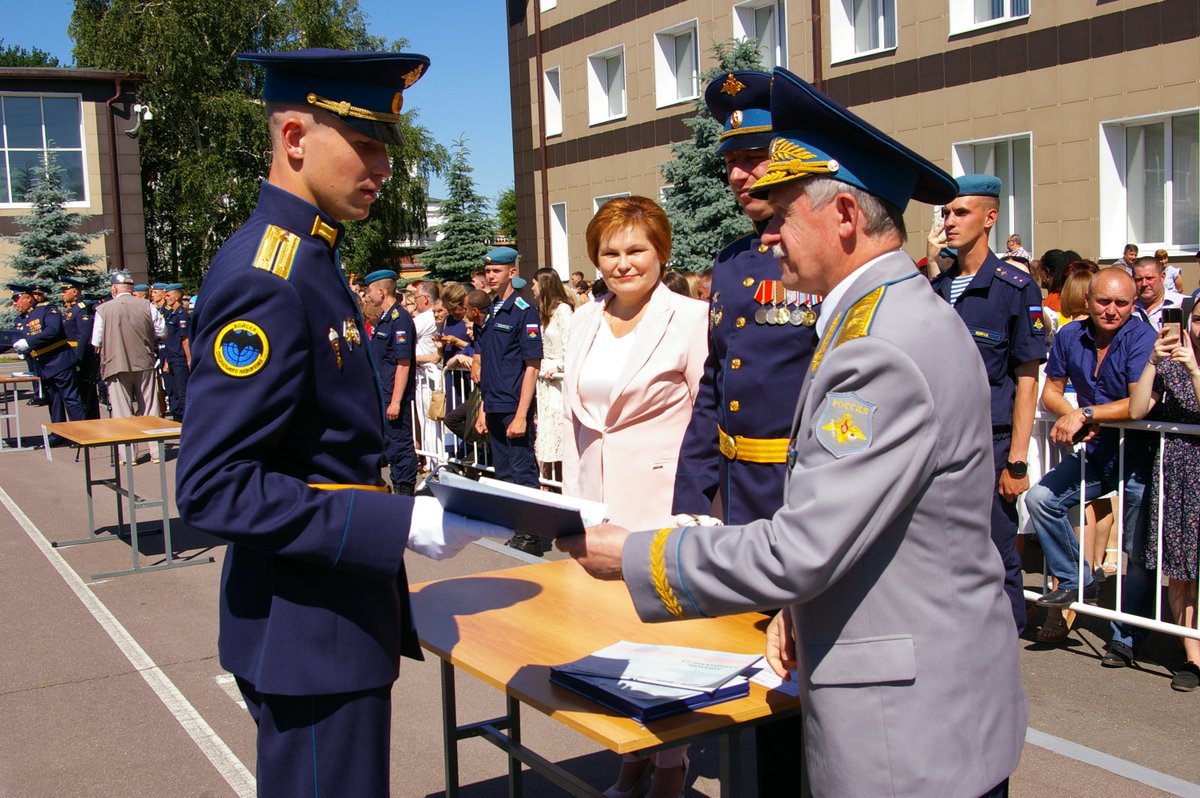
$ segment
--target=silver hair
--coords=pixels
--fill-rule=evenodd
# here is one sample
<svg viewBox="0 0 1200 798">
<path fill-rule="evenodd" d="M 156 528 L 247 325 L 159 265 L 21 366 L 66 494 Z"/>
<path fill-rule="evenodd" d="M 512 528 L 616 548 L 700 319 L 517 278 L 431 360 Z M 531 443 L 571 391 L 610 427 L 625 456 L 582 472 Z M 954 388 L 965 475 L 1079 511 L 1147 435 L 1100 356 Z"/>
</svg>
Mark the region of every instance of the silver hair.
<svg viewBox="0 0 1200 798">
<path fill-rule="evenodd" d="M 863 212 L 866 220 L 865 229 L 866 234 L 873 237 L 892 232 L 898 233 L 902 242 L 908 240 L 902 212 L 899 208 L 884 200 L 857 187 L 830 177 L 816 176 L 802 181 L 802 189 L 812 209 L 817 210 L 826 206 L 840 193 L 850 194 Z"/>
</svg>

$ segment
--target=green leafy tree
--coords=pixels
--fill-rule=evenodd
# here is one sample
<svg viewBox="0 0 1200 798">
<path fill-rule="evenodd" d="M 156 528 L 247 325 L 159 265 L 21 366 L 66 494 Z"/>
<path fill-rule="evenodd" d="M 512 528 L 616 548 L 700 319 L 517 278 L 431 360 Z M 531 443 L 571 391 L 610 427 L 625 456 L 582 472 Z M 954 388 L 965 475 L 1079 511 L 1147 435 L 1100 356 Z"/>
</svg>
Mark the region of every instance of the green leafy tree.
<svg viewBox="0 0 1200 798">
<path fill-rule="evenodd" d="M 0 67 L 60 67 L 60 62 L 56 57 L 36 47 L 27 49 L 18 45 L 5 45 L 3 38 L 0 38 Z"/>
<path fill-rule="evenodd" d="M 270 146 L 261 98 L 262 70 L 235 60 L 237 52 L 325 47 L 348 49 L 401 49 L 404 41 L 388 42 L 367 32 L 366 19 L 355 0 L 159 0 L 76 0 L 69 31 L 75 42 L 74 56 L 79 67 L 115 70 L 145 76 L 136 86 L 138 101 L 150 105 L 155 118 L 141 125 L 139 136 L 149 271 L 153 279 L 176 279 L 195 289 L 217 249 L 246 219 L 256 203 L 260 180 L 268 173 Z M 425 188 L 430 170 L 436 170 L 444 156 L 410 111 L 403 115 L 410 145 L 391 150 L 395 175 L 375 205 L 373 221 L 361 223 L 364 241 L 347 258 L 374 259 L 393 242 L 422 231 L 425 223 Z"/>
<path fill-rule="evenodd" d="M 672 186 L 663 203 L 672 227 L 672 267 L 683 271 L 700 272 L 710 268 L 717 252 L 739 237 L 752 231 L 752 225 L 728 189 L 723 158 L 716 151 L 722 127 L 709 113 L 701 97 L 695 102 L 696 115 L 684 122 L 693 132 L 692 138 L 672 145 L 672 159 L 664 163 L 661 170 L 665 181 Z M 711 50 L 718 65 L 704 73 L 701 84 L 705 85 L 719 75 L 730 70 L 762 69 L 757 40 L 741 39 L 718 43 Z"/>
<path fill-rule="evenodd" d="M 464 138 L 460 137 L 455 143 L 453 155 L 447 172 L 448 198 L 441 207 L 445 222 L 434 228 L 433 232 L 443 233 L 444 237 L 429 247 L 421 257 L 421 263 L 431 270 L 436 280 L 467 280 L 472 268 L 478 268 L 493 239 L 494 224 L 487 212 L 487 201 L 477 193 L 472 176 L 473 170 L 468 160 L 469 152 Z"/>
<path fill-rule="evenodd" d="M 499 194 L 496 201 L 497 219 L 497 231 L 511 239 L 515 240 L 517 235 L 517 212 L 515 191 L 513 187 L 508 187 Z"/>
</svg>

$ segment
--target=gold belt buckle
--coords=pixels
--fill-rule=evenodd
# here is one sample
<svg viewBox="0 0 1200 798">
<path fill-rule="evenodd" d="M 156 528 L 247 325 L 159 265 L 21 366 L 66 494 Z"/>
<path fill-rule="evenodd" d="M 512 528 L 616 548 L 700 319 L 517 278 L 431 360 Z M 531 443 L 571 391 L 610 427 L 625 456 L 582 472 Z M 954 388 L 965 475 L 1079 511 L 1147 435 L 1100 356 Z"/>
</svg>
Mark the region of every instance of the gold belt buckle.
<svg viewBox="0 0 1200 798">
<path fill-rule="evenodd" d="M 719 448 L 723 456 L 730 460 L 735 460 L 737 456 L 737 444 L 735 439 L 723 431 L 722 429 L 718 428 L 719 436 Z"/>
</svg>

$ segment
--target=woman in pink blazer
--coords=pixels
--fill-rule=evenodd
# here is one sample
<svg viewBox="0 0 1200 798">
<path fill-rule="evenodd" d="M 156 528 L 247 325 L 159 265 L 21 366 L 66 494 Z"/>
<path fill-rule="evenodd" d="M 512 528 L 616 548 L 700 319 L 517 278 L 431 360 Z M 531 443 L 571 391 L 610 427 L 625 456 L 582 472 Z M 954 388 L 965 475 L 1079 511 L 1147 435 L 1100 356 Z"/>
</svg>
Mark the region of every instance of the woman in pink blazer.
<svg viewBox="0 0 1200 798">
<path fill-rule="evenodd" d="M 663 265 L 670 256 L 670 228 L 665 213 L 654 201 L 642 197 L 627 197 L 606 202 L 588 225 L 586 236 L 589 257 L 601 273 L 610 292 L 600 301 L 586 304 L 574 313 L 564 359 L 563 493 L 607 502 L 610 521 L 633 530 L 672 525 L 671 505 L 677 460 L 707 355 L 707 304 L 670 291 L 662 282 Z M 686 746 L 657 753 L 650 759 L 627 758 L 616 783 L 605 794 L 614 798 L 640 794 L 639 787 L 654 772 L 649 796 L 666 798 L 681 795 L 686 775 Z"/>
</svg>

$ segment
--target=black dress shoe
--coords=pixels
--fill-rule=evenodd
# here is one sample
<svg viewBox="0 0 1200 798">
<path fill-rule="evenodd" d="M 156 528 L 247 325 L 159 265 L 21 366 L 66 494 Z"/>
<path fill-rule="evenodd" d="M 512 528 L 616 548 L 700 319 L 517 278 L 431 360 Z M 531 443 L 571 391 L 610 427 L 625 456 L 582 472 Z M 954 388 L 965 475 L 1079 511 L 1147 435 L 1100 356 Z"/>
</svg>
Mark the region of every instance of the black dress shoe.
<svg viewBox="0 0 1200 798">
<path fill-rule="evenodd" d="M 1132 652 L 1123 645 L 1119 644 L 1111 644 L 1101 659 L 1101 665 L 1108 668 L 1121 668 L 1132 667 L 1134 664 L 1134 658 Z"/>
<path fill-rule="evenodd" d="M 1172 689 L 1183 692 L 1189 692 L 1196 689 L 1200 684 L 1200 666 L 1193 662 L 1189 661 L 1184 663 L 1174 675 L 1171 682 Z"/>
<path fill-rule="evenodd" d="M 1055 608 L 1065 608 L 1077 600 L 1078 589 L 1068 589 L 1060 587 L 1043 595 L 1035 601 L 1040 606 Z M 1095 581 L 1084 588 L 1083 597 L 1084 603 L 1095 603 L 1098 595 L 1098 585 Z"/>
<path fill-rule="evenodd" d="M 517 550 L 536 557 L 543 557 L 543 552 L 542 539 L 536 536 L 522 533 L 516 533 L 509 540 L 506 545 Z"/>
</svg>

